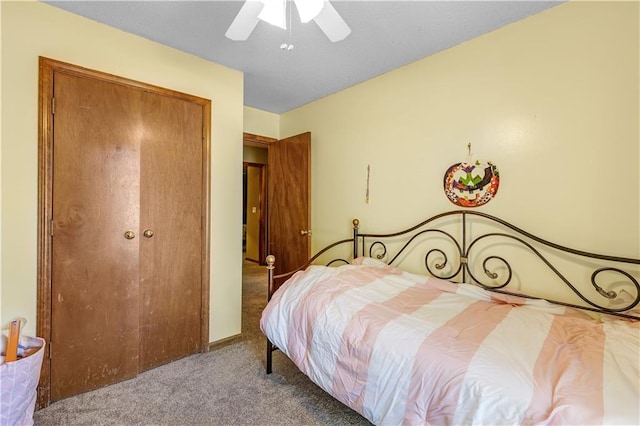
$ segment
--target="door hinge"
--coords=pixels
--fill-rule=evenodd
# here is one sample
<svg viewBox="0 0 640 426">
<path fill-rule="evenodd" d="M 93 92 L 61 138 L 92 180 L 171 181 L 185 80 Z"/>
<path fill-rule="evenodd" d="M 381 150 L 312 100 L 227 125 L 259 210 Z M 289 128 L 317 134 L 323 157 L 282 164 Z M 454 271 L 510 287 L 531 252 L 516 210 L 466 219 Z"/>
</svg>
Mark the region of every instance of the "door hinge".
<svg viewBox="0 0 640 426">
<path fill-rule="evenodd" d="M 50 236 L 53 236 L 54 234 L 54 223 L 52 219 L 50 222 Z"/>
<path fill-rule="evenodd" d="M 52 346 L 52 342 L 49 342 L 49 359 L 52 359 L 53 357 Z"/>
<path fill-rule="evenodd" d="M 55 114 L 55 98 L 51 98 L 51 114 Z"/>
</svg>

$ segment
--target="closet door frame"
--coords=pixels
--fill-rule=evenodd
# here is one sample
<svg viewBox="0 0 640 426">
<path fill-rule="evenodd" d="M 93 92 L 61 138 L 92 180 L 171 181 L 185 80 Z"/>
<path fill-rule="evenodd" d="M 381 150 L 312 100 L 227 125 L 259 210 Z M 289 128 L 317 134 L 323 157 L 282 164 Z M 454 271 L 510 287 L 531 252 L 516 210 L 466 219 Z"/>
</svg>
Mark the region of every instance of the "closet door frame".
<svg viewBox="0 0 640 426">
<path fill-rule="evenodd" d="M 201 251 L 202 255 L 201 276 L 201 352 L 207 352 L 209 348 L 210 267 L 210 191 L 211 101 L 195 96 L 105 73 L 44 57 L 39 57 L 38 160 L 38 194 L 37 255 L 37 316 L 36 333 L 47 341 L 38 389 L 37 408 L 44 408 L 50 404 L 51 373 L 50 366 L 51 317 L 52 277 L 52 229 L 53 147 L 53 116 L 55 105 L 53 99 L 54 73 L 59 72 L 96 79 L 140 89 L 161 95 L 173 97 L 198 104 L 203 108 L 202 173 L 202 238 Z"/>
</svg>

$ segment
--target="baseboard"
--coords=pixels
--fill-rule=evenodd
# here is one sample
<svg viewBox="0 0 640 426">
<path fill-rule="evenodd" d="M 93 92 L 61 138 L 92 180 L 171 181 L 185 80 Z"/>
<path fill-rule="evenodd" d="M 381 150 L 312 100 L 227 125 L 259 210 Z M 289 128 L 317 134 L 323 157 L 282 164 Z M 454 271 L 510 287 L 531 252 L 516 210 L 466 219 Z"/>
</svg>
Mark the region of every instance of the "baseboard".
<svg viewBox="0 0 640 426">
<path fill-rule="evenodd" d="M 212 342 L 209 343 L 207 351 L 209 351 L 230 345 L 239 342 L 242 338 L 242 334 L 239 334 L 225 338 Z"/>
</svg>

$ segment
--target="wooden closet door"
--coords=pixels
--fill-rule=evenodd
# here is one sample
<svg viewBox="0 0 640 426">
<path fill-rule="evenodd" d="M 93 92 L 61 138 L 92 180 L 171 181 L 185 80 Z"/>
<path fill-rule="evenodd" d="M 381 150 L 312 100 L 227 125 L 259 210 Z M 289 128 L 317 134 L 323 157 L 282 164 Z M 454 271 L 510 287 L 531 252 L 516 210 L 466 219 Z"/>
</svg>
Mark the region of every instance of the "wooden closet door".
<svg viewBox="0 0 640 426">
<path fill-rule="evenodd" d="M 54 97 L 56 105 L 54 119 L 52 211 L 51 364 L 51 400 L 56 400 L 135 376 L 138 372 L 139 274 L 139 241 L 140 124 L 141 91 L 132 91 L 123 86 L 89 78 L 84 78 L 57 72 L 54 78 Z M 135 232 L 136 238 L 124 238 L 127 231 Z"/>
<path fill-rule="evenodd" d="M 202 104 L 98 79 L 57 72 L 54 77 L 54 96 L 56 108 L 54 116 L 52 223 L 51 400 L 57 400 L 133 377 L 139 372 L 200 351 L 202 334 L 203 210 L 203 150 L 205 109 Z"/>
<path fill-rule="evenodd" d="M 141 135 L 141 212 L 140 227 L 140 372 L 201 350 L 201 313 L 202 228 L 203 138 L 203 107 L 194 103 L 153 93 L 145 93 L 143 105 L 144 130 Z"/>
<path fill-rule="evenodd" d="M 38 405 L 43 408 L 53 401 L 133 377 L 141 371 L 196 352 L 206 346 L 208 339 L 209 261 L 209 149 L 211 104 L 209 100 L 42 57 L 39 61 L 38 302 L 37 333 L 48 340 L 38 393 Z"/>
</svg>

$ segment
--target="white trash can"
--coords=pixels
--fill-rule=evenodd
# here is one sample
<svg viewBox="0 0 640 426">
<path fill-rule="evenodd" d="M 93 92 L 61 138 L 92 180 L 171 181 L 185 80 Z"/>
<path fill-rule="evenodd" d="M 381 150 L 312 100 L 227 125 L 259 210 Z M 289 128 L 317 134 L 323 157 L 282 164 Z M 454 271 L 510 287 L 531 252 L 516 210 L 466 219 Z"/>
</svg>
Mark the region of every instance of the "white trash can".
<svg viewBox="0 0 640 426">
<path fill-rule="evenodd" d="M 33 425 L 33 417 L 36 401 L 37 390 L 43 358 L 45 343 L 44 339 L 36 337 L 27 337 L 27 348 L 39 348 L 35 353 L 12 362 L 0 364 L 0 426 Z"/>
</svg>

